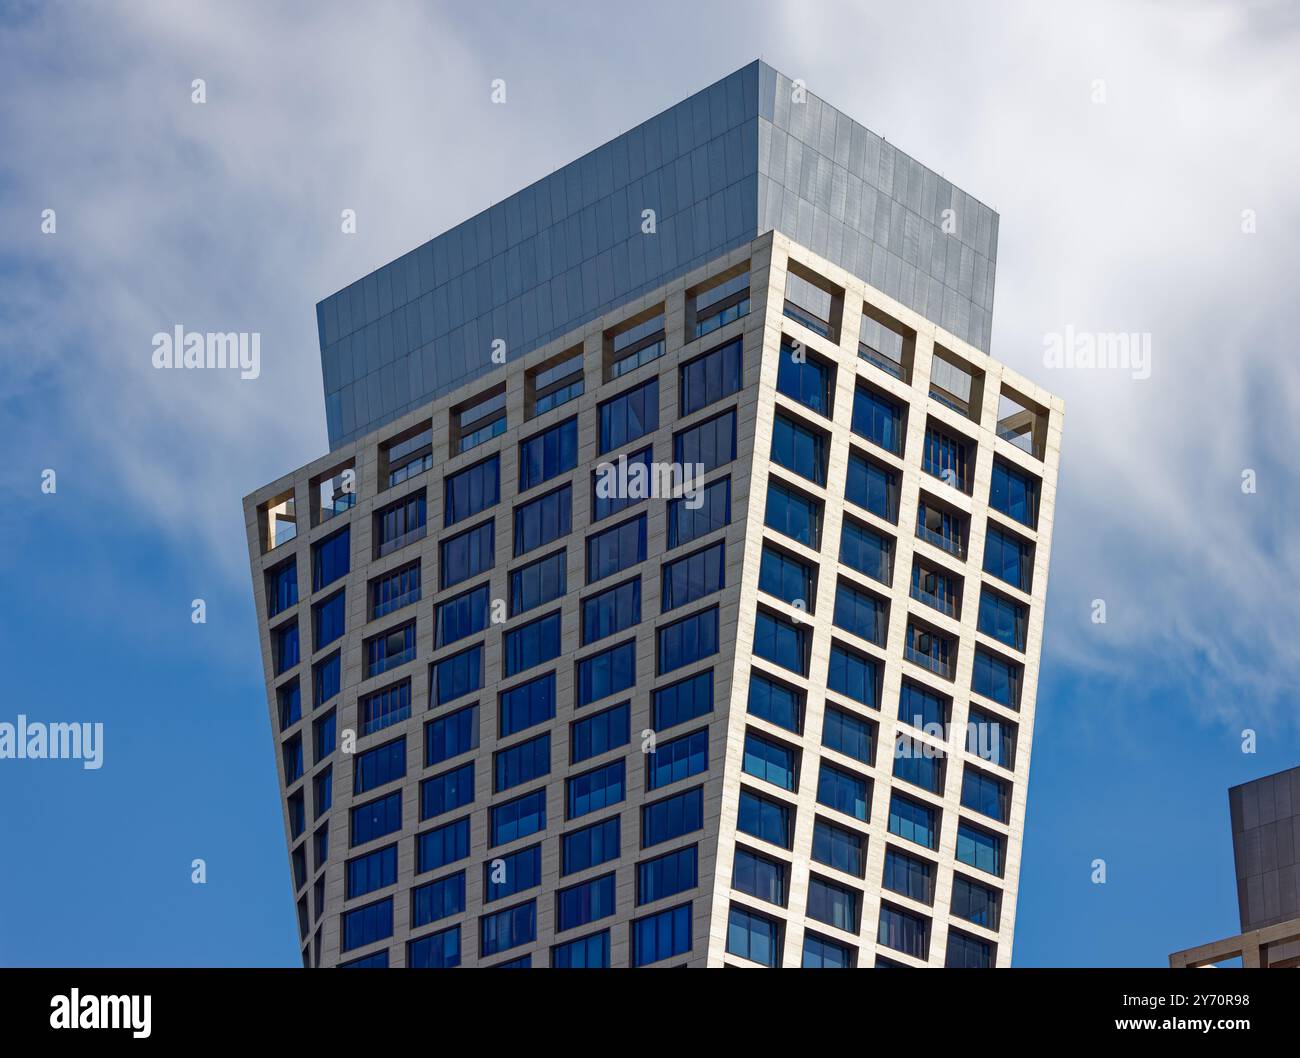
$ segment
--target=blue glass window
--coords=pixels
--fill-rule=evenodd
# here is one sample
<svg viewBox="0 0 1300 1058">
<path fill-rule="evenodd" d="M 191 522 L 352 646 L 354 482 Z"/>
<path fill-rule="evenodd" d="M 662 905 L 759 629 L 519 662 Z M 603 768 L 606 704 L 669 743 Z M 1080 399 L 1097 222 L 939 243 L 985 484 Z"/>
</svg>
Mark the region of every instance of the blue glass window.
<svg viewBox="0 0 1300 1058">
<path fill-rule="evenodd" d="M 370 620 L 375 620 L 419 600 L 421 596 L 421 563 L 417 560 L 371 581 L 368 586 Z"/>
<path fill-rule="evenodd" d="M 945 958 L 945 967 L 964 968 L 990 968 L 994 965 L 995 953 L 994 946 L 987 941 L 973 937 L 956 930 L 949 930 Z"/>
<path fill-rule="evenodd" d="M 406 773 L 406 753 L 405 736 L 356 755 L 354 767 L 354 795 L 358 795 L 391 781 L 404 777 Z"/>
<path fill-rule="evenodd" d="M 359 701 L 359 720 L 362 735 L 371 734 L 408 718 L 411 712 L 411 683 L 409 678 L 398 683 L 361 697 Z"/>
<path fill-rule="evenodd" d="M 611 873 L 556 891 L 556 932 L 579 927 L 612 915 L 616 909 L 615 873 Z"/>
<path fill-rule="evenodd" d="M 777 379 L 777 391 L 828 418 L 832 416 L 832 403 L 834 368 L 818 357 L 811 355 L 805 347 L 801 346 L 796 350 L 790 339 L 782 338 Z"/>
<path fill-rule="evenodd" d="M 542 880 L 541 845 L 538 844 L 492 860 L 484 864 L 484 889 L 486 902 L 503 899 L 540 885 Z"/>
<path fill-rule="evenodd" d="M 1016 737 L 1016 724 L 1003 720 L 973 706 L 970 710 L 967 735 L 967 751 L 980 759 L 1008 769 L 1014 768 Z"/>
<path fill-rule="evenodd" d="M 1005 645 L 1021 651 L 1025 649 L 1029 608 L 984 587 L 981 591 L 979 611 L 978 630 Z"/>
<path fill-rule="evenodd" d="M 742 757 L 742 768 L 745 773 L 789 791 L 796 790 L 798 758 L 796 751 L 789 747 L 749 731 L 745 738 Z"/>
<path fill-rule="evenodd" d="M 632 928 L 633 966 L 643 966 L 692 951 L 692 905 L 688 903 L 633 921 Z"/>
<path fill-rule="evenodd" d="M 893 770 L 894 777 L 936 794 L 942 795 L 944 778 L 943 751 L 901 732 L 896 739 Z"/>
<path fill-rule="evenodd" d="M 1000 913 L 1000 893 L 996 890 L 978 883 L 959 874 L 954 874 L 951 905 L 952 915 L 993 930 L 999 929 Z"/>
<path fill-rule="evenodd" d="M 646 516 L 643 514 L 633 519 L 588 537 L 586 543 L 587 584 L 591 583 L 624 570 L 644 560 L 646 556 Z"/>
<path fill-rule="evenodd" d="M 374 513 L 373 522 L 374 558 L 380 558 L 424 537 L 427 530 L 427 509 L 425 489 L 385 506 Z"/>
<path fill-rule="evenodd" d="M 654 790 L 705 771 L 708 767 L 708 729 L 702 729 L 658 745 L 654 752 L 646 755 L 647 773 L 647 789 Z"/>
<path fill-rule="evenodd" d="M 504 659 L 504 676 L 510 677 L 531 667 L 542 664 L 558 656 L 561 652 L 561 613 L 557 611 L 509 630 L 503 635 Z"/>
<path fill-rule="evenodd" d="M 350 526 L 343 529 L 312 546 L 312 560 L 313 564 L 312 591 L 316 592 L 348 574 L 350 567 Z M 296 596 L 296 576 L 294 583 Z"/>
<path fill-rule="evenodd" d="M 618 858 L 620 854 L 620 817 L 616 816 L 565 834 L 562 839 L 561 874 L 566 875 L 578 872 Z"/>
<path fill-rule="evenodd" d="M 806 931 L 804 939 L 801 968 L 853 968 L 856 963 L 856 949 Z"/>
<path fill-rule="evenodd" d="M 933 850 L 937 848 L 938 840 L 938 819 L 936 810 L 895 792 L 891 798 L 888 822 L 888 829 L 890 833 Z"/>
<path fill-rule="evenodd" d="M 698 849 L 695 844 L 639 863 L 637 863 L 636 905 L 649 903 L 685 892 L 698 885 Z"/>
<path fill-rule="evenodd" d="M 356 846 L 400 830 L 402 825 L 402 793 L 398 791 L 384 797 L 352 808 L 350 814 L 351 845 Z"/>
<path fill-rule="evenodd" d="M 365 640 L 364 645 L 366 658 L 366 676 L 374 676 L 412 660 L 415 656 L 416 646 L 416 622 L 412 620 Z"/>
<path fill-rule="evenodd" d="M 1038 480 L 1031 475 L 995 458 L 993 465 L 989 505 L 995 510 L 1031 528 L 1037 528 L 1037 523 L 1040 487 Z"/>
<path fill-rule="evenodd" d="M 300 651 L 298 621 L 294 619 L 283 625 L 279 626 L 271 631 L 272 649 L 276 677 L 298 664 L 300 658 Z"/>
<path fill-rule="evenodd" d="M 566 780 L 566 818 L 573 819 L 623 802 L 626 792 L 626 774 L 625 761 L 620 759 L 596 769 L 570 778 Z"/>
<path fill-rule="evenodd" d="M 1010 806 L 1010 785 L 1001 779 L 973 769 L 968 766 L 964 769 L 961 802 L 963 806 L 1003 823 L 1008 822 Z"/>
<path fill-rule="evenodd" d="M 432 667 L 433 701 L 435 705 L 441 705 L 466 695 L 483 686 L 483 646 L 479 644 L 435 663 Z"/>
<path fill-rule="evenodd" d="M 945 736 L 950 713 L 950 700 L 945 696 L 939 694 L 909 680 L 904 680 L 901 687 L 898 716 L 900 720 L 920 730 L 927 730 L 941 737 Z"/>
<path fill-rule="evenodd" d="M 455 926 L 408 943 L 407 968 L 452 968 L 460 965 L 461 958 L 460 937 L 460 926 Z"/>
<path fill-rule="evenodd" d="M 766 544 L 763 548 L 760 566 L 759 590 L 810 612 L 815 599 L 814 567 Z"/>
<path fill-rule="evenodd" d="M 422 781 L 420 788 L 421 804 L 421 820 L 426 820 L 472 803 L 474 799 L 474 762 L 470 761 L 460 767 Z"/>
<path fill-rule="evenodd" d="M 899 509 L 899 476 L 897 472 L 883 467 L 857 454 L 850 454 L 847 474 L 845 496 L 848 501 L 857 505 L 891 523 L 897 523 Z"/>
<path fill-rule="evenodd" d="M 483 573 L 493 568 L 495 557 L 494 519 L 489 520 L 444 540 L 440 543 L 440 586 L 445 589 Z"/>
<path fill-rule="evenodd" d="M 930 426 L 926 428 L 922 467 L 925 472 L 968 494 L 971 486 L 971 472 L 973 465 L 974 444 L 954 438 Z"/>
<path fill-rule="evenodd" d="M 492 846 L 503 844 L 544 830 L 546 826 L 546 797 L 544 788 L 492 807 L 491 816 Z"/>
<path fill-rule="evenodd" d="M 480 957 L 488 957 L 535 940 L 537 927 L 536 903 L 531 901 L 480 918 Z"/>
<path fill-rule="evenodd" d="M 570 730 L 570 763 L 575 764 L 627 744 L 630 740 L 630 703 L 624 702 L 572 723 Z"/>
<path fill-rule="evenodd" d="M 882 647 L 886 637 L 888 622 L 888 604 L 871 594 L 856 588 L 842 580 L 837 585 L 833 623 L 838 627 Z"/>
<path fill-rule="evenodd" d="M 755 655 L 795 672 L 806 675 L 808 660 L 808 630 L 761 609 L 756 615 L 753 651 Z"/>
<path fill-rule="evenodd" d="M 286 730 L 301 719 L 301 698 L 299 681 L 295 678 L 287 684 L 277 689 L 277 698 L 280 726 L 281 732 Z"/>
<path fill-rule="evenodd" d="M 594 522 L 620 512 L 648 498 L 648 491 L 633 486 L 637 481 L 651 481 L 652 445 L 628 456 L 620 456 L 618 460 L 605 464 L 592 473 L 592 485 L 591 520 Z"/>
<path fill-rule="evenodd" d="M 1033 546 L 1029 543 L 1002 531 L 990 525 L 986 534 L 983 567 L 984 571 L 1027 593 L 1031 590 L 1033 555 Z"/>
<path fill-rule="evenodd" d="M 738 337 L 728 343 L 685 362 L 679 369 L 679 384 L 681 415 L 686 416 L 739 390 L 742 383 L 742 339 Z"/>
<path fill-rule="evenodd" d="M 1000 876 L 1004 865 L 1004 842 L 1002 837 L 970 825 L 963 821 L 958 824 L 956 851 L 956 860 L 980 870 Z"/>
<path fill-rule="evenodd" d="M 817 793 L 817 802 L 865 822 L 869 819 L 871 783 L 868 779 L 850 774 L 823 761 L 820 768 Z"/>
<path fill-rule="evenodd" d="M 703 792 L 701 786 L 641 807 L 642 848 L 647 848 L 701 829 L 703 825 Z"/>
<path fill-rule="evenodd" d="M 397 846 L 393 844 L 362 856 L 348 860 L 346 864 L 346 899 L 352 899 L 378 890 L 396 883 L 397 861 Z"/>
<path fill-rule="evenodd" d="M 393 935 L 393 901 L 390 897 L 344 913 L 342 917 L 342 935 L 341 950 L 348 951 Z"/>
<path fill-rule="evenodd" d="M 494 754 L 494 792 L 501 792 L 549 774 L 551 753 L 550 736 L 547 732 Z"/>
<path fill-rule="evenodd" d="M 455 596 L 435 606 L 435 650 L 484 630 L 488 624 L 491 602 L 489 584 L 485 583 L 480 586 Z"/>
<path fill-rule="evenodd" d="M 510 615 L 515 616 L 563 596 L 567 590 L 567 555 L 564 550 L 515 569 L 510 573 Z"/>
<path fill-rule="evenodd" d="M 658 628 L 656 635 L 657 643 L 658 674 L 663 674 L 698 661 L 718 652 L 719 646 L 719 612 L 716 606 Z"/>
<path fill-rule="evenodd" d="M 881 904 L 877 941 L 882 946 L 903 952 L 922 960 L 928 957 L 929 934 L 930 922 L 926 918 L 887 904 Z"/>
<path fill-rule="evenodd" d="M 732 884 L 734 889 L 769 903 L 784 907 L 787 900 L 788 869 L 781 862 L 759 854 L 737 844 L 734 854 Z"/>
<path fill-rule="evenodd" d="M 444 527 L 449 527 L 466 518 L 470 517 L 495 505 L 500 500 L 500 457 L 494 455 L 488 459 L 449 476 L 444 481 Z"/>
<path fill-rule="evenodd" d="M 755 671 L 751 673 L 747 710 L 750 714 L 798 734 L 802 731 L 803 698 L 802 693 L 777 682 Z"/>
<path fill-rule="evenodd" d="M 586 705 L 634 686 L 636 679 L 636 641 L 629 641 L 581 659 L 578 664 L 578 706 Z"/>
<path fill-rule="evenodd" d="M 778 922 L 756 914 L 736 904 L 732 904 L 729 913 L 726 951 L 730 954 L 770 967 L 779 967 L 781 958 L 782 930 Z"/>
<path fill-rule="evenodd" d="M 821 818 L 815 820 L 812 848 L 812 860 L 860 878 L 864 876 L 866 857 L 866 836 L 859 833 L 833 824 Z"/>
<path fill-rule="evenodd" d="M 454 875 L 411 889 L 411 902 L 412 928 L 418 928 L 463 912 L 466 907 L 466 894 L 465 875 L 462 870 Z"/>
<path fill-rule="evenodd" d="M 432 766 L 478 747 L 478 706 L 468 706 L 429 723 L 426 727 L 425 750 L 425 766 Z"/>
<path fill-rule="evenodd" d="M 825 485 L 828 445 L 825 435 L 779 413 L 774 417 L 771 450 L 771 458 L 773 462 L 819 485 Z"/>
<path fill-rule="evenodd" d="M 668 504 L 668 549 L 684 545 L 730 524 L 730 478 L 724 478 L 706 485 L 699 496 L 694 499 L 686 497 L 670 500 Z"/>
<path fill-rule="evenodd" d="M 338 964 L 340 969 L 352 969 L 365 968 L 372 969 L 389 967 L 389 951 L 385 948 L 366 956 Z"/>
<path fill-rule="evenodd" d="M 569 534 L 572 526 L 572 485 L 565 485 L 560 488 L 516 507 L 514 511 L 514 554 L 517 557 Z"/>
<path fill-rule="evenodd" d="M 314 790 L 315 814 L 318 819 L 332 806 L 332 767 L 327 767 L 315 775 L 313 780 Z"/>
<path fill-rule="evenodd" d="M 600 404 L 598 408 L 600 439 L 599 453 L 603 454 L 657 430 L 659 423 L 659 404 L 658 379 L 655 378 Z"/>
<path fill-rule="evenodd" d="M 332 596 L 313 605 L 313 650 L 320 650 L 342 637 L 344 633 L 345 611 L 345 593 L 341 590 Z"/>
<path fill-rule="evenodd" d="M 902 408 L 897 402 L 883 395 L 859 385 L 855 390 L 851 427 L 853 432 L 891 453 L 902 456 L 904 435 Z"/>
<path fill-rule="evenodd" d="M 296 559 L 291 558 L 266 572 L 266 595 L 267 619 L 273 618 L 298 602 L 298 588 Z"/>
<path fill-rule="evenodd" d="M 765 525 L 815 550 L 820 548 L 821 503 L 772 479 L 768 485 L 765 515 Z"/>
<path fill-rule="evenodd" d="M 334 752 L 337 742 L 337 720 L 335 711 L 331 710 L 328 714 L 315 721 L 313 726 L 314 732 L 314 762 L 318 764 Z"/>
<path fill-rule="evenodd" d="M 932 863 L 904 853 L 891 847 L 886 853 L 883 882 L 884 888 L 908 897 L 920 903 L 929 904 L 933 903 L 936 865 Z"/>
<path fill-rule="evenodd" d="M 577 463 L 578 441 L 578 419 L 574 417 L 519 443 L 519 492 L 525 491 L 575 467 Z"/>
<path fill-rule="evenodd" d="M 691 603 L 722 588 L 725 580 L 725 561 L 724 544 L 719 542 L 672 562 L 665 563 L 662 569 L 662 589 L 661 612 Z M 636 611 L 639 616 L 639 591 Z"/>
<path fill-rule="evenodd" d="M 848 887 L 811 875 L 809 881 L 806 913 L 809 918 L 841 929 L 855 934 L 859 927 L 860 893 Z"/>
<path fill-rule="evenodd" d="M 511 688 L 501 693 L 499 699 L 499 738 L 506 738 L 527 728 L 553 719 L 556 714 L 556 673 L 548 673 Z"/>
<path fill-rule="evenodd" d="M 636 578 L 586 598 L 581 602 L 582 626 L 582 644 L 586 645 L 634 626 L 641 621 L 641 579 Z"/>
<path fill-rule="evenodd" d="M 1011 709 L 1018 709 L 1020 694 L 1022 669 L 1020 665 L 977 646 L 975 654 L 972 678 L 972 691 Z"/>
<path fill-rule="evenodd" d="M 693 335 L 697 338 L 708 334 L 748 314 L 750 305 L 749 290 L 749 272 L 745 271 L 704 290 L 692 297 L 688 295 L 688 316 L 694 319 Z"/>
<path fill-rule="evenodd" d="M 888 585 L 892 582 L 893 552 L 893 540 L 850 519 L 845 518 L 841 531 L 840 561 L 845 565 L 875 580 Z"/>
<path fill-rule="evenodd" d="M 466 818 L 448 823 L 418 835 L 416 841 L 416 874 L 434 870 L 466 858 L 469 854 L 470 820 Z"/>
<path fill-rule="evenodd" d="M 880 667 L 875 661 L 838 643 L 833 643 L 827 677 L 827 688 L 871 708 L 878 708 L 879 694 Z"/>
<path fill-rule="evenodd" d="M 610 964 L 610 934 L 608 929 L 595 934 L 552 947 L 551 952 L 551 968 L 608 968 Z"/>
<path fill-rule="evenodd" d="M 760 796 L 743 787 L 739 799 L 737 822 L 738 831 L 788 849 L 792 839 L 792 823 L 793 811 L 791 807 L 780 802 Z"/>
<path fill-rule="evenodd" d="M 674 460 L 680 466 L 690 466 L 695 468 L 694 473 L 707 473 L 735 459 L 737 452 L 736 429 L 736 412 L 731 410 L 674 434 Z"/>
<path fill-rule="evenodd" d="M 869 721 L 843 710 L 828 706 L 824 714 L 822 740 L 822 745 L 871 766 L 873 758 L 874 725 Z"/>
<path fill-rule="evenodd" d="M 661 730 L 713 712 L 713 672 L 709 670 L 657 689 L 653 696 L 653 723 L 656 730 Z"/>
<path fill-rule="evenodd" d="M 336 652 L 313 666 L 313 708 L 320 707 L 339 693 L 341 688 L 341 653 Z"/>
</svg>

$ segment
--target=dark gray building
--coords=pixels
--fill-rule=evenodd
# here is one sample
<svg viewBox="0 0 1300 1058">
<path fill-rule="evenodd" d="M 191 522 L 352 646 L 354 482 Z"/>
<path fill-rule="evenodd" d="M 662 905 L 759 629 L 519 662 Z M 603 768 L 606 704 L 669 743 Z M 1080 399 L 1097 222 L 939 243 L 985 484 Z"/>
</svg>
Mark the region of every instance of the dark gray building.
<svg viewBox="0 0 1300 1058">
<path fill-rule="evenodd" d="M 1239 956 L 1245 966 L 1276 967 L 1300 966 L 1300 766 L 1231 788 L 1229 796 L 1241 935 L 1171 955 L 1172 966 L 1209 965 Z"/>
</svg>

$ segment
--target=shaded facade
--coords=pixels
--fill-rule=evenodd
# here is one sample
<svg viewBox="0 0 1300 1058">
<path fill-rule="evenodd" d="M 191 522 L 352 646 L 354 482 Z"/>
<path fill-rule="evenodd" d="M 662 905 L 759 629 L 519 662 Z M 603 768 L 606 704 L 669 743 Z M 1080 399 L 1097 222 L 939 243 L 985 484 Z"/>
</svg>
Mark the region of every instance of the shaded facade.
<svg viewBox="0 0 1300 1058">
<path fill-rule="evenodd" d="M 1300 967 L 1300 766 L 1229 789 L 1229 800 L 1241 934 L 1234 937 L 1172 954 L 1169 961 L 1174 967 L 1211 965 L 1240 956 L 1245 967 Z"/>
</svg>

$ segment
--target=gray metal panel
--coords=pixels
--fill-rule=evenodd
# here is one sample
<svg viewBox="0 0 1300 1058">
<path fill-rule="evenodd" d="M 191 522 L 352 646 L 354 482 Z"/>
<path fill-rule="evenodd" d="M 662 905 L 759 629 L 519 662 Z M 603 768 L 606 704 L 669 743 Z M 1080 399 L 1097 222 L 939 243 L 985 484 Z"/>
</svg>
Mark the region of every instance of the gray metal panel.
<svg viewBox="0 0 1300 1058">
<path fill-rule="evenodd" d="M 505 337 L 508 357 L 515 359 L 691 269 L 775 228 L 988 351 L 997 232 L 997 215 L 806 89 L 795 103 L 792 80 L 756 61 L 323 300 L 316 308 L 330 445 L 334 449 L 490 370 L 491 339 Z M 643 209 L 656 210 L 657 235 L 641 233 Z M 942 232 L 942 210 L 958 209 L 956 234 Z"/>
</svg>

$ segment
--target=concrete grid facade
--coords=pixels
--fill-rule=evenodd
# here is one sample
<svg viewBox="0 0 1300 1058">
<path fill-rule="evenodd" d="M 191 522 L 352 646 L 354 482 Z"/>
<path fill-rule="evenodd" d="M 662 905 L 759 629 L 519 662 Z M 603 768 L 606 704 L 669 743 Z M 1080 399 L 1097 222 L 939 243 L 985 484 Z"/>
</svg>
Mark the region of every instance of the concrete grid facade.
<svg viewBox="0 0 1300 1058">
<path fill-rule="evenodd" d="M 777 232 L 769 232 L 366 434 L 244 499 L 249 548 L 305 965 L 407 964 L 410 942 L 440 934 L 439 952 L 459 965 L 552 964 L 552 949 L 579 938 L 607 935 L 589 949 L 613 967 L 638 964 L 636 921 L 689 904 L 689 941 L 653 965 L 802 965 L 808 933 L 857 964 L 945 965 L 953 931 L 1006 967 L 1011 958 L 1063 409 L 1061 401 L 852 273 Z M 601 462 L 651 446 L 658 464 L 674 460 L 674 435 L 733 408 L 737 457 L 708 472 L 704 484 L 730 478 L 730 523 L 670 550 L 667 499 L 651 498 L 592 524 L 592 473 Z M 510 572 L 561 549 L 566 555 L 566 594 L 443 647 L 435 647 L 435 606 L 485 582 L 492 600 L 510 600 Z M 648 790 L 654 691 L 704 671 L 712 673 L 712 711 L 653 733 L 658 748 L 688 731 L 707 729 L 707 768 Z M 893 775 L 896 736 L 941 747 L 942 741 L 898 719 L 904 680 L 945 700 L 950 739 L 937 791 L 924 789 Z M 742 341 L 740 386 L 688 415 L 679 415 L 681 365 L 738 338 Z M 661 615 L 661 571 L 665 564 L 719 542 L 725 555 L 721 589 Z M 658 429 L 600 453 L 598 405 L 657 377 Z M 595 532 L 645 514 L 646 558 L 603 582 L 585 582 L 585 540 Z M 692 293 L 718 275 L 748 264 L 749 312 L 701 338 L 689 332 Z M 513 551 L 513 508 L 570 483 L 572 531 L 523 556 Z M 520 493 L 519 444 L 577 415 L 577 465 Z M 777 389 L 783 337 L 835 369 L 831 415 L 822 415 Z M 672 672 L 657 674 L 657 629 L 717 606 L 719 650 Z M 634 627 L 583 645 L 581 601 L 633 576 L 641 579 L 641 620 Z M 500 497 L 490 509 L 444 528 L 444 479 L 493 455 L 500 459 Z M 609 332 L 662 304 L 664 353 L 617 378 L 608 378 Z M 627 639 L 635 641 L 635 685 L 589 704 L 577 705 L 577 665 Z M 483 575 L 439 591 L 442 542 L 494 517 L 494 562 Z M 582 395 L 529 419 L 528 372 L 581 345 L 584 382 Z M 555 674 L 555 717 L 498 739 L 499 694 L 552 670 Z M 764 524 L 770 482 L 780 482 L 822 505 L 819 547 L 807 546 Z M 560 615 L 559 655 L 506 678 L 502 643 L 510 631 L 557 610 Z M 840 323 L 831 339 L 785 313 L 789 263 L 834 293 Z M 629 741 L 571 765 L 571 724 L 623 701 L 631 703 Z M 858 384 L 898 404 L 905 427 L 900 456 L 874 445 L 851 428 Z M 770 458 L 778 413 L 821 436 L 825 483 L 815 483 Z M 503 384 L 505 430 L 466 452 L 455 451 L 452 414 L 467 401 Z M 703 792 L 699 827 L 642 849 L 642 808 L 698 787 Z M 616 815 L 621 823 L 617 858 L 562 875 L 562 835 Z M 638 905 L 637 864 L 694 845 L 697 884 Z M 621 799 L 575 819 L 566 819 L 568 780 L 621 758 L 626 766 Z M 908 336 L 908 382 L 858 354 L 862 306 Z M 853 453 L 896 475 L 896 513 L 882 518 L 844 499 Z M 815 570 L 815 595 L 796 606 L 758 588 L 765 544 Z M 481 686 L 452 702 L 430 703 L 431 666 L 480 642 L 484 647 Z M 989 507 L 995 458 L 1038 482 L 1037 518 L 1032 528 Z M 376 511 L 424 490 L 427 527 L 402 547 L 375 558 Z M 477 746 L 426 768 L 425 725 L 477 702 Z M 1032 547 L 1032 574 L 1025 592 L 984 573 L 985 537 L 994 526 Z M 494 753 L 550 733 L 548 775 L 494 793 Z M 840 562 L 845 518 L 893 542 L 888 584 Z M 427 425 L 432 431 L 432 468 L 390 487 L 383 475 L 383 446 Z M 760 611 L 802 631 L 807 650 L 801 672 L 753 655 Z M 1013 768 L 992 764 L 964 748 L 971 704 L 1016 734 Z M 1018 702 L 1011 709 L 971 691 L 977 646 L 1021 669 Z M 473 801 L 422 820 L 421 782 L 474 760 Z M 494 846 L 491 808 L 544 788 L 545 827 Z M 418 600 L 372 621 L 367 584 L 418 559 L 422 585 Z M 928 428 L 958 439 L 974 452 L 965 491 L 923 469 Z M 757 717 L 746 708 L 754 671 L 797 693 L 802 702 L 797 730 Z M 487 902 L 486 877 L 496 861 L 539 844 L 540 883 Z M 875 666 L 874 706 L 827 689 L 834 643 Z M 401 828 L 352 847 L 350 809 L 398 789 L 401 793 Z M 978 630 L 984 587 L 1028 610 L 1020 651 Z M 881 603 L 884 634 L 869 642 L 834 622 L 841 582 Z M 353 768 L 361 754 L 404 737 L 404 775 L 353 796 Z M 790 840 L 775 843 L 737 829 L 745 789 L 789 811 Z M 416 873 L 419 835 L 468 817 L 468 848 L 436 870 Z M 813 857 L 814 827 L 818 819 L 866 840 L 859 869 L 842 871 Z M 869 762 L 822 745 L 828 706 L 866 721 L 873 731 Z M 409 678 L 409 715 L 364 735 L 358 705 L 369 694 Z M 612 873 L 614 902 L 578 910 L 583 924 L 557 931 L 558 892 Z M 368 677 L 366 641 L 415 619 L 414 658 Z M 930 395 L 936 349 L 977 380 L 968 415 Z M 780 899 L 775 904 L 732 885 L 738 846 L 778 866 Z M 347 574 L 312 593 L 312 548 L 347 525 L 351 541 Z M 929 606 L 911 591 L 915 559 L 954 577 L 961 601 L 953 616 Z M 957 917 L 950 911 L 955 877 L 975 881 L 999 895 L 996 927 Z M 928 501 L 965 523 L 960 556 L 916 535 L 918 503 Z M 963 806 L 963 775 L 974 768 L 1010 789 L 1003 822 Z M 1035 453 L 999 436 L 999 401 L 1006 390 L 1037 411 Z M 788 789 L 746 769 L 747 735 L 784 747 L 795 761 Z M 395 873 L 359 896 L 346 896 L 347 862 L 395 844 Z M 904 657 L 910 621 L 949 640 L 952 669 L 941 675 Z M 865 810 L 848 813 L 818 802 L 824 764 L 866 784 Z M 889 848 L 929 865 L 928 900 L 884 887 Z M 523 905 L 524 941 L 481 956 L 482 917 Z M 413 890 L 463 873 L 463 899 L 452 896 L 432 921 L 412 927 Z M 319 482 L 347 469 L 355 472 L 355 505 L 321 521 L 313 497 Z M 933 841 L 918 844 L 890 826 L 895 793 L 933 812 Z M 314 605 L 344 590 L 343 634 L 316 653 L 310 649 Z M 959 850 L 959 824 L 1001 840 L 996 870 L 981 869 Z M 297 601 L 268 619 L 267 574 L 294 558 Z M 752 910 L 769 941 L 758 960 L 739 955 L 732 909 Z M 339 693 L 312 709 L 312 667 L 338 650 L 342 661 Z M 272 548 L 267 511 L 287 496 L 295 502 L 297 535 Z M 829 883 L 850 896 L 830 922 L 808 914 L 810 889 Z M 903 950 L 883 943 L 882 907 L 920 927 Z M 285 625 L 298 622 L 301 656 L 283 668 L 274 656 Z M 314 724 L 334 711 L 337 746 L 314 760 Z M 372 939 L 345 944 L 348 915 L 388 901 L 360 932 Z M 282 690 L 298 679 L 301 716 L 282 728 Z M 329 769 L 333 803 L 316 817 L 312 791 Z M 302 740 L 302 776 L 288 774 L 294 738 Z M 329 837 L 318 864 L 317 835 Z"/>
</svg>

